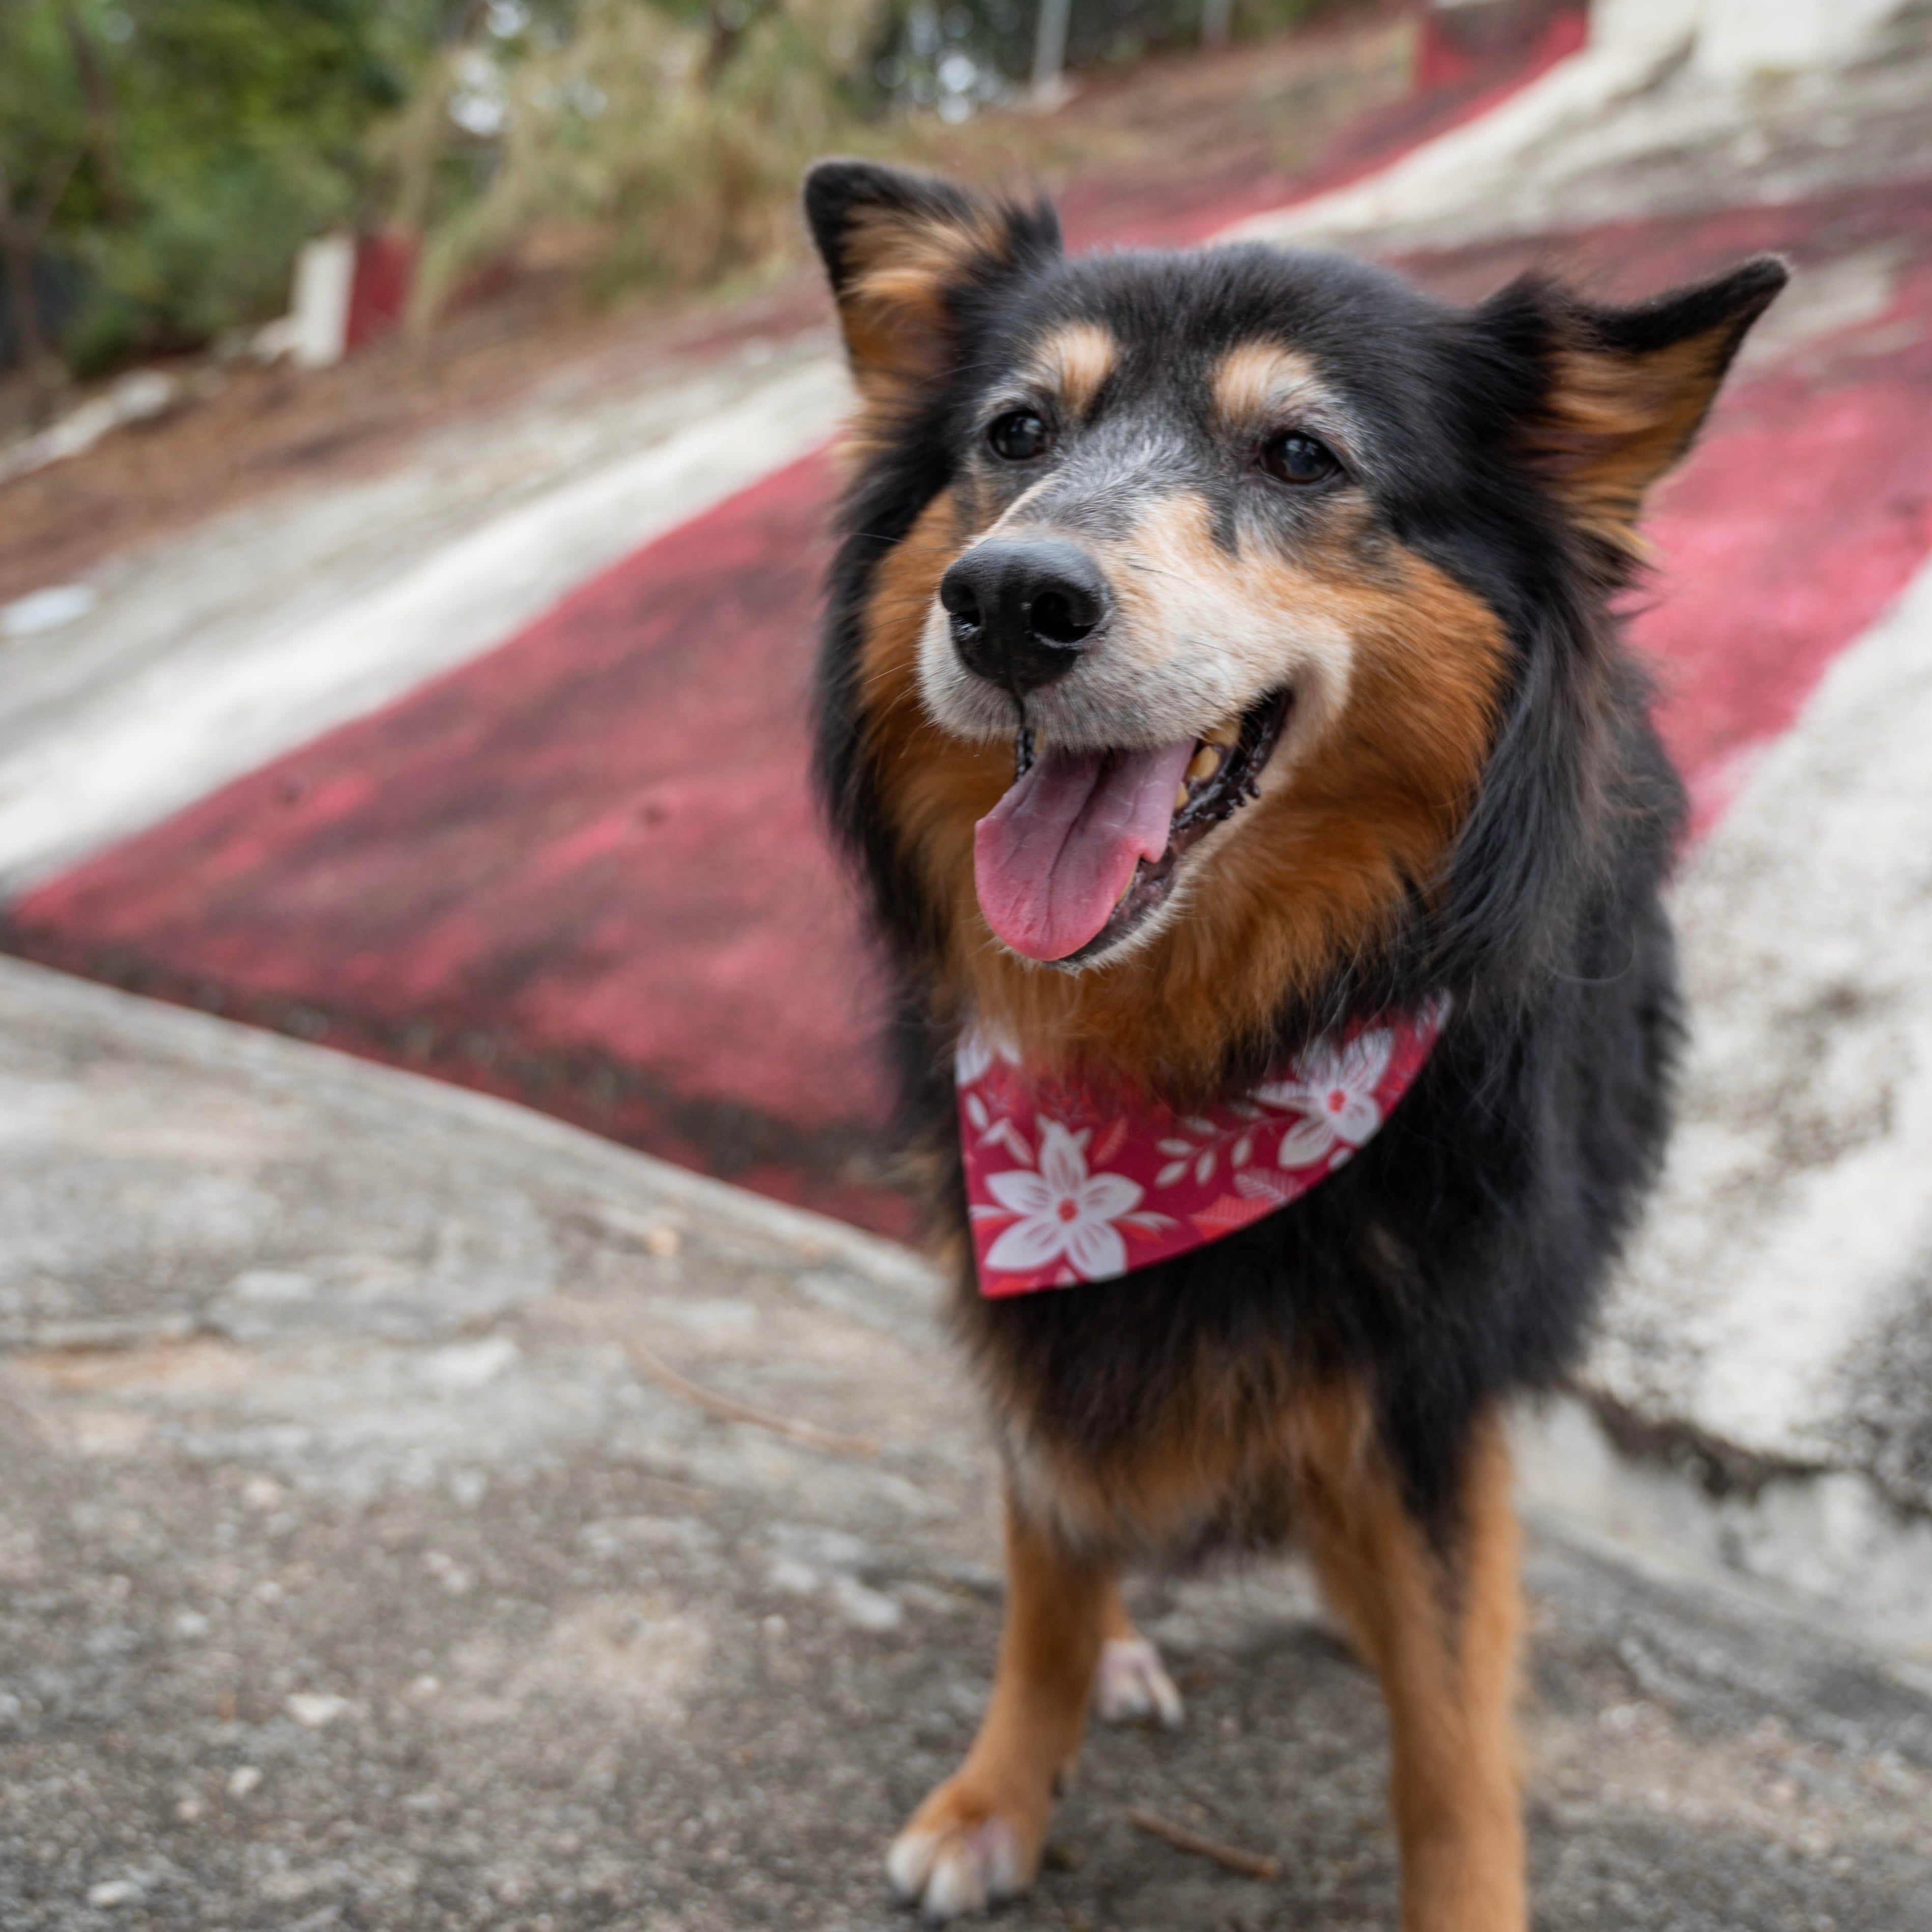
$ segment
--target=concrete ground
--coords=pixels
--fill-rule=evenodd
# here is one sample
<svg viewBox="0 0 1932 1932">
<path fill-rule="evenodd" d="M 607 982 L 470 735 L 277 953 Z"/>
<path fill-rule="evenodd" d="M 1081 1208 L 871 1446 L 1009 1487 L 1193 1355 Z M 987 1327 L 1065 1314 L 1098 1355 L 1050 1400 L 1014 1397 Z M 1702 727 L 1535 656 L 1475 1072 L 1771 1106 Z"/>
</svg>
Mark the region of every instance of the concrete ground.
<svg viewBox="0 0 1932 1932">
<path fill-rule="evenodd" d="M 986 1685 L 999 1610 L 988 1458 L 958 1373 L 932 1331 L 931 1279 L 902 1252 L 832 1223 L 749 1198 L 494 1101 L 13 964 L 1 968 L 0 1427 L 9 1473 L 0 1520 L 0 1923 L 13 1928 L 626 1928 L 644 1932 L 892 1927 L 879 1859 L 896 1820 L 962 1750 Z M 1609 1564 L 1545 1536 L 1530 1558 L 1535 1624 L 1526 1698 L 1538 1925 L 1660 1932 L 1907 1932 L 1932 1912 L 1932 1684 L 1739 1600 Z M 1047 1873 L 1014 1927 L 1360 1928 L 1390 1922 L 1395 1882 L 1378 1701 L 1291 1570 L 1142 1582 L 1137 1605 L 1189 1700 L 1182 1730 L 1099 1734 L 1055 1826 Z M 1241 1878 L 1135 1830 L 1130 1805 L 1282 1861 L 1278 1880 Z M 718 1418 L 654 1377 L 662 1367 L 786 1423 L 830 1432 L 825 1447 Z"/>
</svg>

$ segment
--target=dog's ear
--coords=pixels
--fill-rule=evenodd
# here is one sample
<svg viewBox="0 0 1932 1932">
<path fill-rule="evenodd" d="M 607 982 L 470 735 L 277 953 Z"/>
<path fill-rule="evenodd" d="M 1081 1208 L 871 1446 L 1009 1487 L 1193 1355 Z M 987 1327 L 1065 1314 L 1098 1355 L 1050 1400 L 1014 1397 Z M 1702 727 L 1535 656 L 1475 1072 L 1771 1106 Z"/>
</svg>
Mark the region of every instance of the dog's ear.
<svg viewBox="0 0 1932 1932">
<path fill-rule="evenodd" d="M 1782 261 L 1765 256 L 1721 278 L 1626 308 L 1592 306 L 1548 283 L 1532 279 L 1514 284 L 1488 305 L 1491 320 L 1509 334 L 1529 324 L 1543 374 L 1540 400 L 1533 410 L 1527 436 L 1532 460 L 1585 531 L 1625 556 L 1641 554 L 1635 526 L 1647 493 L 1688 452 L 1747 332 L 1790 279 Z"/>
<path fill-rule="evenodd" d="M 827 159 L 814 165 L 803 184 L 804 211 L 830 280 L 854 375 L 868 404 L 898 406 L 920 396 L 951 368 L 962 309 L 974 297 L 1060 250 L 1058 220 L 1047 202 L 1024 207 L 987 200 L 932 177 L 855 159 Z"/>
</svg>

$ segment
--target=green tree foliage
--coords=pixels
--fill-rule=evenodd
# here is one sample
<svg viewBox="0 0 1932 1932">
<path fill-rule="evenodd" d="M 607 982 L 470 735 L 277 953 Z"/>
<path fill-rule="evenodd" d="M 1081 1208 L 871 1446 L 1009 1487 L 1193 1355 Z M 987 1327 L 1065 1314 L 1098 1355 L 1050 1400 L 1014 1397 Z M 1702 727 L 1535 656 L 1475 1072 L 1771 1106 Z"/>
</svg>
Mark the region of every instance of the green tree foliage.
<svg viewBox="0 0 1932 1932">
<path fill-rule="evenodd" d="M 363 212 L 371 181 L 366 136 L 373 122 L 398 112 L 434 47 L 441 16 L 440 0 L 0 0 L 0 157 L 15 206 L 39 209 L 49 186 L 59 188 L 36 244 L 72 266 L 82 296 L 64 334 L 69 358 L 83 369 L 139 349 L 190 344 L 274 314 L 285 301 L 293 253 L 309 236 Z"/>
<path fill-rule="evenodd" d="M 398 172 L 397 206 L 403 221 L 429 234 L 417 309 L 427 316 L 470 269 L 544 233 L 585 262 L 604 284 L 704 285 L 766 259 L 791 232 L 798 172 L 813 154 L 862 136 L 854 74 L 863 71 L 877 33 L 877 0 L 712 0 L 709 6 L 664 0 L 582 0 L 538 14 L 521 0 L 496 0 L 444 47 L 417 98 L 390 132 L 386 150 Z"/>
<path fill-rule="evenodd" d="M 63 206 L 76 197 L 76 177 L 86 157 L 90 130 L 86 102 L 70 34 L 70 9 L 0 4 L 0 273 L 4 275 L 10 332 L 16 353 L 35 378 L 44 380 L 51 352 L 44 326 L 40 258 Z"/>
<path fill-rule="evenodd" d="M 116 80 L 137 216 L 127 224 L 103 224 L 89 234 L 90 260 L 107 299 L 95 322 L 110 336 L 172 331 L 196 340 L 275 312 L 286 296 L 292 254 L 314 232 L 357 215 L 368 177 L 362 143 L 370 122 L 404 100 L 422 44 L 420 10 L 389 0 L 129 0 Z"/>
</svg>

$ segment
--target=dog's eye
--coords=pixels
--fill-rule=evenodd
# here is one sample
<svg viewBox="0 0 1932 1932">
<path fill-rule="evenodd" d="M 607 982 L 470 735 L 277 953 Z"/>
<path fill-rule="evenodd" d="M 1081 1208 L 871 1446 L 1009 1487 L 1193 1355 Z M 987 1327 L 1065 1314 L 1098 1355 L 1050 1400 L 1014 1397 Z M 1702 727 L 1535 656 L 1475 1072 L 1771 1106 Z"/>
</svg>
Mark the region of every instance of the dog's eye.
<svg viewBox="0 0 1932 1932">
<path fill-rule="evenodd" d="M 1305 485 L 1319 482 L 1338 472 L 1340 465 L 1323 442 L 1298 430 L 1274 436 L 1264 446 L 1262 454 L 1262 467 L 1278 479 L 1292 484 Z"/>
<path fill-rule="evenodd" d="M 995 418 L 986 432 L 988 444 L 996 455 L 1006 460 L 1016 462 L 1030 460 L 1044 452 L 1051 440 L 1046 425 L 1039 416 L 1029 410 L 1016 410 Z"/>
</svg>

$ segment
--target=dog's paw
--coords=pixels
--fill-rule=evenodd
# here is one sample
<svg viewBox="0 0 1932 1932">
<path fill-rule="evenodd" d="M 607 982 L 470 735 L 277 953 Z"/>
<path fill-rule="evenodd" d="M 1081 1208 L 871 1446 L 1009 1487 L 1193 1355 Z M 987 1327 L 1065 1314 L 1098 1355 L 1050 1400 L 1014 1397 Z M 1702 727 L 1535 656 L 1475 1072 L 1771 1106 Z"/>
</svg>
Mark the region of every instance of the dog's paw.
<svg viewBox="0 0 1932 1932">
<path fill-rule="evenodd" d="M 975 1912 L 1025 1890 L 1033 1880 L 1038 1863 L 1038 1847 L 1021 1822 L 976 1799 L 955 1779 L 933 1792 L 893 1843 L 887 1856 L 887 1874 L 893 1891 L 902 1902 L 918 1904 L 928 1919 L 942 1921 Z"/>
<path fill-rule="evenodd" d="M 1123 1723 L 1153 1720 L 1169 1730 L 1180 1726 L 1184 1713 L 1180 1694 L 1165 1669 L 1155 1646 L 1144 1638 L 1108 1640 L 1103 1646 L 1096 1675 L 1094 1700 L 1096 1714 L 1104 1722 Z"/>
</svg>

